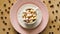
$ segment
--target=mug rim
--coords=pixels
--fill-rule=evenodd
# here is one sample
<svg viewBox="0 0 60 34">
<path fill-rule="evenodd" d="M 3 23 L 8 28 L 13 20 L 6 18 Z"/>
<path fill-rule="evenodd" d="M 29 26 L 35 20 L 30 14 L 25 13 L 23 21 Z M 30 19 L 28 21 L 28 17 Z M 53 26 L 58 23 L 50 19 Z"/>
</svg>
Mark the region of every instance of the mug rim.
<svg viewBox="0 0 60 34">
<path fill-rule="evenodd" d="M 19 23 L 18 17 L 17 15 L 17 18 L 19 25 L 21 25 L 24 29 L 25 28 L 27 27 L 22 26 L 24 24 L 30 25 L 35 24 L 36 23 L 37 19 L 32 23 L 27 23 L 23 22 L 22 25 L 21 24 L 21 20 Z M 38 24 L 41 24 L 42 18 L 42 12 L 40 11 L 42 11 L 37 5 L 33 4 L 34 5 L 37 7 L 38 7 L 39 11 L 35 12 L 38 13 L 36 12 L 41 12 L 41 19 L 38 19 L 40 23 Z M 21 12 L 19 10 L 22 8 L 20 7 L 19 6 L 18 12 Z M 28 3 L 26 4 L 31 4 L 32 3 Z M 25 4 L 21 5 L 24 6 Z M 37 24 L 36 28 L 38 26 Z M 18 16 L 18 13 L 17 14 Z M 37 15 L 37 17 L 38 17 L 38 16 Z M 35 22 L 35 23 L 34 23 L 34 22 Z"/>
</svg>

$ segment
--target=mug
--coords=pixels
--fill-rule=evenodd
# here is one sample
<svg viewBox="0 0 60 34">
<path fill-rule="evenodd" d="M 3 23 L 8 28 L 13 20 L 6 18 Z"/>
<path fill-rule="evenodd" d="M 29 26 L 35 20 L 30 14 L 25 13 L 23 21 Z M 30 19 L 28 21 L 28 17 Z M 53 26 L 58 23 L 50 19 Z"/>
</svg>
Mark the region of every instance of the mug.
<svg viewBox="0 0 60 34">
<path fill-rule="evenodd" d="M 18 19 L 18 22 L 23 28 L 26 28 L 26 29 L 33 29 L 33 28 L 36 28 L 41 23 L 42 20 L 42 13 L 41 10 L 39 9 L 39 7 L 34 4 L 25 4 L 20 7 L 18 10 L 18 12 L 17 12 L 17 19 Z M 23 21 L 24 19 L 22 18 L 22 15 L 24 12 L 27 13 L 25 17 L 28 15 L 28 13 L 27 13 L 29 10 L 31 10 L 30 12 L 32 12 L 32 9 L 33 9 L 33 11 L 35 11 L 36 12 L 36 16 L 35 16 L 36 18 L 35 21 L 33 21 L 34 22 L 28 23 Z M 27 20 L 25 19 L 25 21 L 28 21 L 28 17 Z M 26 11 L 28 9 L 29 9 L 27 12 Z M 29 14 L 30 14 L 30 13 Z M 31 14 L 32 15 L 32 14 Z M 35 14 L 34 14 L 35 15 Z M 30 15 L 29 16 L 30 16 Z"/>
</svg>

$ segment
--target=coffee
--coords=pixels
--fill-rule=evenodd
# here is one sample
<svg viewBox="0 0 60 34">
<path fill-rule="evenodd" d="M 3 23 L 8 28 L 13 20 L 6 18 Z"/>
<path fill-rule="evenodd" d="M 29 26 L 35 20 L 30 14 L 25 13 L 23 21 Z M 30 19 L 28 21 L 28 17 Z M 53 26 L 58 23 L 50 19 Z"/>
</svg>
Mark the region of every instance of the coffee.
<svg viewBox="0 0 60 34">
<path fill-rule="evenodd" d="M 23 21 L 27 23 L 33 23 L 37 18 L 37 14 L 35 10 L 31 8 L 29 8 L 25 10 L 22 15 Z"/>
</svg>

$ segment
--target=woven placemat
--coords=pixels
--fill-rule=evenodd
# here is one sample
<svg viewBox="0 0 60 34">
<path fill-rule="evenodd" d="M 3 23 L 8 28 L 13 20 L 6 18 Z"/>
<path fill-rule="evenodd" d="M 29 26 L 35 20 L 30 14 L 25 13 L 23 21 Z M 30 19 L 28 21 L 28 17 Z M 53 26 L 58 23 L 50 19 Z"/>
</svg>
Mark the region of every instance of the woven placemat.
<svg viewBox="0 0 60 34">
<path fill-rule="evenodd" d="M 49 14 L 49 21 L 46 28 L 44 29 L 45 30 L 40 33 L 37 34 L 60 34 L 60 0 L 42 0 L 43 3 L 47 6 Z M 20 34 L 18 33 L 14 30 L 14 29 L 11 24 L 10 17 L 10 10 L 13 5 L 16 1 L 17 0 L 0 0 L 0 34 Z"/>
</svg>

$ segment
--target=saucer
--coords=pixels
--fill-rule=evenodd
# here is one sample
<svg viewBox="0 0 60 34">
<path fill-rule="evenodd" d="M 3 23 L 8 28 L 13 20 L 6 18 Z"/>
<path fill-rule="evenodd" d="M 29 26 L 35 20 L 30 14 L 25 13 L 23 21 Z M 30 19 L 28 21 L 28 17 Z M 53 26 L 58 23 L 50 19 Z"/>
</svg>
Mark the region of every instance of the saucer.
<svg viewBox="0 0 60 34">
<path fill-rule="evenodd" d="M 11 23 L 15 30 L 20 33 L 23 34 L 37 34 L 43 31 L 47 25 L 49 16 L 48 11 L 46 7 L 43 3 L 38 0 L 17 0 L 17 1 L 13 6 L 10 11 L 10 17 Z M 37 28 L 28 30 L 29 29 L 25 29 L 20 26 L 17 19 L 17 12 L 20 6 L 24 4 L 27 4 L 25 3 L 29 4 L 29 3 L 37 5 L 41 10 L 42 14 L 42 21 Z"/>
</svg>

